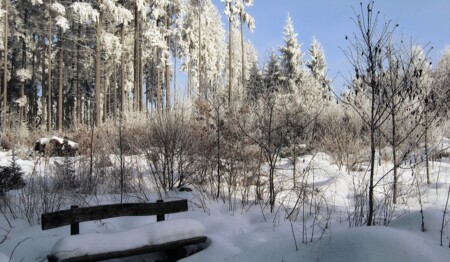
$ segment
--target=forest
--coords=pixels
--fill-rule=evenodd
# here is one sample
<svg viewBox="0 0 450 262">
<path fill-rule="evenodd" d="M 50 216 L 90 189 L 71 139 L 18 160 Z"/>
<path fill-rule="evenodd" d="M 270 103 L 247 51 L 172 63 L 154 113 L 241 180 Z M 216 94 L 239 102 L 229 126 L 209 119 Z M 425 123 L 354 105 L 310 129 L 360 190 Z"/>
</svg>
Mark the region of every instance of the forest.
<svg viewBox="0 0 450 262">
<path fill-rule="evenodd" d="M 71 205 L 88 206 L 104 203 L 144 202 L 175 198 L 181 189 L 194 193 L 184 193 L 192 205 L 209 215 L 222 203 L 231 214 L 248 212 L 274 224 L 277 218 L 288 222 L 291 229 L 281 230 L 298 251 L 296 233 L 305 244 L 328 235 L 332 223 L 344 224 L 351 228 L 366 226 L 388 226 L 403 215 L 420 210 L 422 232 L 426 231 L 426 212 L 440 211 L 429 217 L 438 217 L 440 246 L 450 246 L 450 219 L 447 213 L 450 190 L 448 175 L 449 148 L 450 49 L 443 50 L 437 58 L 430 57 L 432 47 L 404 39 L 395 22 L 384 19 L 373 1 L 353 7 L 353 27 L 344 36 L 347 46 L 341 48 L 347 63 L 352 69 L 342 92 L 337 92 L 328 70 L 324 49 L 317 38 L 305 45 L 300 43 L 291 17 L 287 15 L 280 46 L 274 46 L 264 61 L 245 33 L 252 31 L 258 23 L 251 15 L 252 0 L 222 0 L 220 7 L 208 0 L 1 0 L 0 15 L 1 112 L 0 207 L 1 212 L 0 249 L 11 260 L 22 238 L 9 241 L 14 232 L 14 221 L 23 221 L 29 228 L 40 224 L 40 214 L 67 208 Z M 49 144 L 43 153 L 33 152 L 36 140 L 54 136 L 76 142 L 76 156 L 53 151 Z M 344 191 L 347 198 L 341 201 L 335 198 Z M 43 255 L 37 251 L 24 259 Z"/>
</svg>

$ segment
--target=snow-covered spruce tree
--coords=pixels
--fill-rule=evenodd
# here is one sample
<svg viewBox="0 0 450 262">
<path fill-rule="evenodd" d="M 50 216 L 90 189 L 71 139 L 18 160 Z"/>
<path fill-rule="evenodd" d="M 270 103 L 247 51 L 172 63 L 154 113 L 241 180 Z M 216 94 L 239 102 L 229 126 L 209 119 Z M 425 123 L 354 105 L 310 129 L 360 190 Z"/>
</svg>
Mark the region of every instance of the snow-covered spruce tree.
<svg viewBox="0 0 450 262">
<path fill-rule="evenodd" d="M 320 88 L 323 93 L 323 98 L 330 100 L 332 95 L 330 88 L 330 81 L 327 77 L 327 65 L 323 48 L 322 47 L 318 40 L 314 37 L 308 52 L 310 59 L 306 62 L 306 66 L 310 71 L 315 80 L 322 86 Z"/>
<path fill-rule="evenodd" d="M 302 81 L 303 74 L 302 70 L 303 60 L 303 54 L 301 50 L 301 46 L 298 42 L 291 17 L 288 15 L 284 29 L 284 40 L 285 44 L 279 48 L 280 52 L 280 56 L 282 71 L 282 79 L 287 82 L 287 87 L 289 92 L 292 92 L 299 88 Z"/>
<path fill-rule="evenodd" d="M 279 58 L 276 54 L 274 50 L 272 49 L 265 68 L 263 74 L 263 84 L 264 82 L 262 94 L 265 94 L 267 90 L 269 93 L 276 92 L 281 92 L 285 93 L 288 92 L 286 82 L 283 78 Z"/>
<path fill-rule="evenodd" d="M 14 189 L 18 189 L 23 187 L 25 186 L 25 182 L 23 178 L 23 174 L 24 174 L 21 168 L 17 163 L 17 157 L 15 151 L 15 146 L 13 146 L 12 153 L 12 157 L 11 164 L 8 166 L 0 166 L 0 196 L 4 195 L 7 192 Z"/>
<path fill-rule="evenodd" d="M 257 101 L 260 97 L 261 93 L 263 92 L 262 87 L 263 89 L 263 78 L 260 70 L 258 67 L 257 63 L 253 63 L 253 64 L 250 68 L 249 77 L 247 81 L 246 88 L 246 92 L 247 96 L 246 97 L 248 101 L 252 101 L 253 102 Z"/>
<path fill-rule="evenodd" d="M 205 0 L 201 1 L 201 9 L 198 5 L 198 0 L 192 0 L 188 4 L 184 20 L 183 37 L 184 44 L 181 48 L 183 63 L 181 69 L 188 72 L 188 89 L 190 96 L 196 94 L 190 98 L 201 97 L 205 98 L 212 87 L 217 86 L 221 80 L 224 73 L 226 54 L 225 31 L 222 24 L 220 13 L 210 0 Z M 201 19 L 197 18 L 201 10 Z"/>
<path fill-rule="evenodd" d="M 327 67 L 324 52 L 322 47 L 318 40 L 314 37 L 310 47 L 308 50 L 308 52 L 310 59 L 306 63 L 307 68 L 310 70 L 315 78 L 320 79 L 325 78 L 327 70 Z"/>
</svg>

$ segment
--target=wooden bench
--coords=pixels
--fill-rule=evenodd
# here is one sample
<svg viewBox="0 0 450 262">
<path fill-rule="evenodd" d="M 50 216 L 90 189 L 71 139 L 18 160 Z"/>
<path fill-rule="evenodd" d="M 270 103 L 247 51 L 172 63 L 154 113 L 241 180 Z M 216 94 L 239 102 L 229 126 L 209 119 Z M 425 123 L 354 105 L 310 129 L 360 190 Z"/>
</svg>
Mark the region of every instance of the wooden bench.
<svg viewBox="0 0 450 262">
<path fill-rule="evenodd" d="M 79 223 L 87 221 L 98 220 L 123 216 L 146 216 L 157 215 L 157 222 L 165 221 L 165 214 L 181 212 L 188 210 L 187 200 L 180 200 L 176 201 L 166 202 L 159 201 L 155 203 L 134 203 L 105 205 L 80 208 L 73 205 L 71 209 L 42 214 L 42 230 L 46 230 L 63 226 L 70 225 L 71 236 L 60 239 L 55 246 L 62 241 L 70 241 L 74 239 L 86 236 L 86 240 L 92 241 L 93 236 L 102 239 L 103 234 L 85 234 L 79 235 Z M 125 250 L 112 250 L 95 252 L 94 254 L 80 254 L 68 257 L 61 257 L 52 250 L 52 254 L 47 256 L 48 261 L 95 261 L 139 255 L 160 251 L 165 251 L 170 260 L 176 260 L 182 258 L 185 254 L 184 246 L 203 243 L 207 240 L 206 236 L 195 233 L 194 235 L 179 239 L 172 239 L 168 242 L 153 241 L 155 243 L 146 243 L 141 246 L 131 247 Z M 147 228 L 137 228 L 134 232 L 130 231 L 131 236 L 135 241 L 136 233 L 143 230 L 151 231 L 160 227 L 164 230 L 171 231 L 173 226 L 165 223 L 173 223 L 177 220 L 149 224 Z M 126 230 L 116 236 L 128 236 Z M 78 242 L 82 243 L 84 239 L 77 239 Z M 115 236 L 113 234 L 105 235 L 105 237 Z M 123 239 L 117 239 L 117 242 L 124 241 Z M 192 223 L 199 223 L 196 221 L 189 221 Z M 179 233 L 182 235 L 186 233 Z"/>
</svg>

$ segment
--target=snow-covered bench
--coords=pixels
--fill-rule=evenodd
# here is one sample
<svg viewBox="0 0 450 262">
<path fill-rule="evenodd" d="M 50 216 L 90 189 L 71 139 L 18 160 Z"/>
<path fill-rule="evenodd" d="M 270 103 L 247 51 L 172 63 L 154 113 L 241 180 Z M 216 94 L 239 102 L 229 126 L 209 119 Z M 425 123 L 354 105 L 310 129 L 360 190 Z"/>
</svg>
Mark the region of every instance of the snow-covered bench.
<svg viewBox="0 0 450 262">
<path fill-rule="evenodd" d="M 189 245 L 198 244 L 206 242 L 207 238 L 204 234 L 205 229 L 200 222 L 189 219 L 183 219 L 164 221 L 164 214 L 188 211 L 187 200 L 178 200 L 180 201 L 149 203 L 107 205 L 63 210 L 51 213 L 42 214 L 42 230 L 71 225 L 71 236 L 64 237 L 56 242 L 47 258 L 50 262 L 55 261 L 96 261 L 145 254 L 158 251 L 165 251 L 170 256 L 172 251 L 176 256 L 180 256 L 180 248 Z M 152 223 L 129 230 L 110 233 L 93 233 L 79 234 L 79 222 L 89 221 L 122 216 L 148 216 L 156 214 L 158 223 Z"/>
</svg>

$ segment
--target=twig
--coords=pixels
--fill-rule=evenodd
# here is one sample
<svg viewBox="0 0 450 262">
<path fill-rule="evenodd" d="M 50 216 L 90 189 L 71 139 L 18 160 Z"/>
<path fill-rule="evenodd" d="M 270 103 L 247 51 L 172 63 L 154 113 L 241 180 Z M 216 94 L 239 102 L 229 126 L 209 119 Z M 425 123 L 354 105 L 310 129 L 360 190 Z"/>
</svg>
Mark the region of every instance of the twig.
<svg viewBox="0 0 450 262">
<path fill-rule="evenodd" d="M 420 211 L 421 217 L 421 231 L 424 232 L 425 232 L 424 216 L 422 200 L 422 196 L 421 195 L 419 183 L 417 177 L 415 178 L 418 192 L 419 198 Z M 414 171 L 413 174 L 414 176 Z"/>
<path fill-rule="evenodd" d="M 443 213 L 442 223 L 440 233 L 440 245 L 443 246 L 443 232 L 446 225 L 445 220 L 445 218 L 447 211 L 450 195 L 450 187 L 449 187 L 447 196 L 446 203 Z"/>
<path fill-rule="evenodd" d="M 297 252 L 298 250 L 298 245 L 296 239 L 294 230 L 292 220 L 291 222 L 291 217 L 289 217 L 290 227 L 291 225 L 291 230 L 295 245 L 296 249 Z"/>
<path fill-rule="evenodd" d="M 9 262 L 13 261 L 12 260 L 12 256 L 13 258 L 14 253 L 18 246 L 22 244 L 24 242 L 29 239 L 31 239 L 31 237 L 28 237 L 24 239 L 17 243 L 12 251 L 11 255 L 10 256 Z"/>
</svg>

